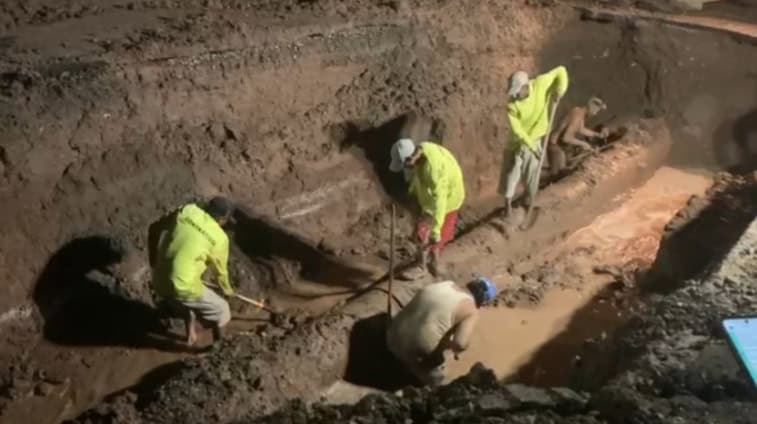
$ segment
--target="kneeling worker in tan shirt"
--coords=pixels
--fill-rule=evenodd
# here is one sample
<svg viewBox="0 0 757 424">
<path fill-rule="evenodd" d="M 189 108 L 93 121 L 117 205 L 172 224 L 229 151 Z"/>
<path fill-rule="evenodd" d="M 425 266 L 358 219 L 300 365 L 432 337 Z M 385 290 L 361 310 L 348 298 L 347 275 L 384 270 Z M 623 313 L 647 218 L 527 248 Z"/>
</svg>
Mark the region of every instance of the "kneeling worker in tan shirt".
<svg viewBox="0 0 757 424">
<path fill-rule="evenodd" d="M 488 279 L 480 278 L 467 284 L 466 288 L 461 288 L 451 281 L 444 281 L 428 285 L 415 295 L 413 299 L 393 318 L 387 333 L 387 342 L 389 350 L 424 384 L 440 385 L 444 379 L 444 352 L 449 349 L 456 355 L 467 348 L 478 318 L 478 311 L 481 306 L 491 301 L 496 296 L 496 288 Z"/>
</svg>

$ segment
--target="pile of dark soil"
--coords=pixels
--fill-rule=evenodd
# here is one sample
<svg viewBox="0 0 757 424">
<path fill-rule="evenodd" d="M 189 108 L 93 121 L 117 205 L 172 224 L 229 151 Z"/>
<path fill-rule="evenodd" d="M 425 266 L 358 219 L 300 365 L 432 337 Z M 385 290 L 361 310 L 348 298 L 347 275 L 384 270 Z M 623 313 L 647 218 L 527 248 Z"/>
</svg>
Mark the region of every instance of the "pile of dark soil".
<svg viewBox="0 0 757 424">
<path fill-rule="evenodd" d="M 277 413 L 258 419 L 240 420 L 238 423 L 382 423 L 537 423 L 541 424 L 644 423 L 701 423 L 704 416 L 708 423 L 748 423 L 757 409 L 756 404 L 730 401 L 705 402 L 693 396 L 680 396 L 668 398 L 648 397 L 615 384 L 591 395 L 564 388 L 537 388 L 514 384 L 500 384 L 490 370 L 477 366 L 466 376 L 446 386 L 433 391 L 408 389 L 400 395 L 369 395 L 356 404 L 339 406 L 309 405 L 297 400 Z"/>
<path fill-rule="evenodd" d="M 569 389 L 540 389 L 519 385 L 503 385 L 498 382 L 493 372 L 478 365 L 468 375 L 434 391 L 423 389 L 405 389 L 401 395 L 369 395 L 355 405 L 333 406 L 314 405 L 310 407 L 299 401 L 295 401 L 286 408 L 267 417 L 239 422 L 262 423 L 381 423 L 401 423 L 405 422 L 422 423 L 457 423 L 461 422 L 500 423 L 601 423 L 592 417 L 581 417 L 589 408 L 589 397 L 585 394 L 575 392 Z"/>
<path fill-rule="evenodd" d="M 228 422 L 249 414 L 269 413 L 293 396 L 314 400 L 319 390 L 330 381 L 336 380 L 342 374 L 347 352 L 345 333 L 351 329 L 354 319 L 344 316 L 333 316 L 304 322 L 290 321 L 283 327 L 261 326 L 256 333 L 237 335 L 223 342 L 217 351 L 156 369 L 131 391 L 114 395 L 111 399 L 73 421 L 77 423 L 136 423 L 140 422 L 159 423 L 189 423 Z"/>
</svg>

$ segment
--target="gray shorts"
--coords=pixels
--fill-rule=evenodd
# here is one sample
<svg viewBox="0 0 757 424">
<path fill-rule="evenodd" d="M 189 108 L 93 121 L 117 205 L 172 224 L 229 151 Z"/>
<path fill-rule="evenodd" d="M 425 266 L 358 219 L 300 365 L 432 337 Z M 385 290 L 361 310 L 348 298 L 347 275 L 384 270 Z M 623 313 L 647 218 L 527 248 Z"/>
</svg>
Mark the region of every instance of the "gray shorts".
<svg viewBox="0 0 757 424">
<path fill-rule="evenodd" d="M 197 318 L 206 323 L 223 327 L 230 321 L 231 317 L 230 307 L 227 301 L 212 290 L 208 288 L 204 288 L 202 295 L 199 299 L 187 300 L 175 300 L 177 303 L 193 312 Z"/>
<path fill-rule="evenodd" d="M 501 170 L 499 188 L 499 193 L 509 200 L 514 197 L 519 182 L 523 179 L 528 195 L 532 198 L 538 190 L 540 161 L 535 153 L 527 147 L 523 146 L 514 151 L 510 149 L 505 149 Z M 542 139 L 538 139 L 536 144 L 541 147 Z"/>
</svg>

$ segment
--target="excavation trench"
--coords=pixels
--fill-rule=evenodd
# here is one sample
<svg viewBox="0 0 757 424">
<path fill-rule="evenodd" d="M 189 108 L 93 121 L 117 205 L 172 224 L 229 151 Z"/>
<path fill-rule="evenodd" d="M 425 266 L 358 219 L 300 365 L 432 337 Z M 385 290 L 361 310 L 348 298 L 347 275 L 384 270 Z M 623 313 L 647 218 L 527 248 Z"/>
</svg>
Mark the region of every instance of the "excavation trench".
<svg viewBox="0 0 757 424">
<path fill-rule="evenodd" d="M 530 230 L 530 243 L 523 244 L 517 234 L 503 234 L 501 226 L 485 212 L 448 249 L 447 256 L 455 280 L 467 278 L 472 271 L 492 276 L 502 290 L 501 305 L 484 310 L 480 329 L 469 351 L 458 362 L 450 361 L 449 379 L 465 374 L 473 363 L 481 362 L 494 369 L 499 377 L 528 383 L 569 385 L 575 373 L 576 357 L 582 354 L 587 341 L 601 339 L 624 322 L 629 309 L 620 299 L 630 302 L 632 296 L 627 292 L 616 298 L 615 278 L 593 272 L 600 265 L 622 268 L 635 261 L 643 267 L 652 264 L 664 226 L 692 195 L 704 193 L 711 180 L 706 176 L 663 166 L 672 142 L 664 123 L 652 120 L 637 123 L 647 130 L 630 131 L 616 147 L 586 162 L 578 172 L 544 188 L 539 201 L 542 208 L 537 228 Z M 211 366 L 203 365 L 204 373 L 231 372 L 251 357 L 247 348 L 261 355 L 243 368 L 257 389 L 233 389 L 234 396 L 256 406 L 255 414 L 269 412 L 289 398 L 350 403 L 375 390 L 395 390 L 414 382 L 383 346 L 386 296 L 381 281 L 362 285 L 357 294 L 328 296 L 311 301 L 317 311 L 325 304 L 341 304 L 331 317 L 293 323 L 289 330 L 271 328 L 231 339 L 227 347 L 235 352 L 227 365 L 214 359 Z M 167 386 L 157 389 L 152 379 L 134 389 L 139 397 L 152 398 L 155 390 L 169 390 L 160 403 L 199 395 L 188 391 L 187 380 L 197 365 L 173 370 Z M 398 282 L 394 294 L 400 303 L 406 303 L 415 291 L 430 281 Z M 316 249 L 306 248 L 307 262 L 320 261 L 325 272 L 341 261 Z M 235 238 L 244 239 L 245 230 L 261 231 L 264 220 L 242 214 Z M 144 416 L 155 420 L 166 405 L 142 410 Z M 187 418 L 193 415 L 192 408 L 171 412 Z M 509 252 L 507 261 L 501 261 L 498 252 Z M 308 310 L 309 302 L 300 302 L 298 306 Z M 117 396 L 112 402 L 117 405 L 125 399 Z M 82 416 L 83 422 L 97 413 Z M 277 226 L 268 223 L 266 232 Z"/>
<path fill-rule="evenodd" d="M 592 350 L 624 325 L 644 298 L 638 285 L 651 270 L 672 280 L 688 276 L 684 259 L 668 252 L 660 259 L 658 249 L 678 211 L 690 205 L 692 196 L 705 196 L 715 170 L 749 170 L 754 166 L 753 113 L 757 85 L 752 76 L 722 61 L 750 57 L 753 47 L 722 33 L 612 15 L 583 21 L 575 11 L 559 9 L 569 17 L 533 59 L 540 69 L 563 63 L 571 72 L 571 88 L 562 105 L 580 104 L 592 94 L 604 98 L 611 110 L 592 123 L 622 129 L 623 137 L 601 154 L 586 158 L 574 172 L 546 185 L 539 195 L 540 212 L 536 227 L 524 232 L 513 231 L 498 220 L 499 199 L 495 196 L 496 166 L 501 145 L 468 148 L 462 141 L 471 122 L 443 125 L 442 115 L 417 132 L 454 140 L 450 147 L 459 156 L 471 188 L 458 236 L 445 253 L 450 278 L 461 283 L 476 275 L 489 275 L 501 290 L 497 305 L 484 309 L 472 346 L 458 361 L 448 360 L 449 380 L 464 374 L 478 361 L 493 369 L 499 379 L 545 386 L 597 387 L 610 377 L 617 364 L 600 365 L 594 372 L 585 372 Z M 124 324 L 114 315 L 136 317 L 141 329 L 152 331 L 152 316 L 143 303 L 74 302 L 61 310 L 89 310 L 94 303 L 102 319 L 93 324 L 88 314 L 61 314 L 56 303 L 42 312 L 46 339 L 30 353 L 36 363 L 52 362 L 57 375 L 40 378 L 11 376 L 13 391 L 14 401 L 3 405 L 2 422 L 54 422 L 78 416 L 78 422 L 101 422 L 116 418 L 124 422 L 222 422 L 269 413 L 294 397 L 309 401 L 352 402 L 375 390 L 395 390 L 413 382 L 383 347 L 387 292 L 385 277 L 388 242 L 388 200 L 392 197 L 402 206 L 402 180 L 385 173 L 388 143 L 409 129 L 408 115 L 393 109 L 385 121 L 365 123 L 351 116 L 325 126 L 328 136 L 338 141 L 343 155 L 312 167 L 313 172 L 337 172 L 341 177 L 319 186 L 317 177 L 308 183 L 306 171 L 289 181 L 276 181 L 271 202 L 255 204 L 238 192 L 242 205 L 233 234 L 232 275 L 242 293 L 270 300 L 274 306 L 289 310 L 291 319 L 277 325 L 268 324 L 266 314 L 234 301 L 233 335 L 218 353 L 201 356 L 164 348 L 171 338 L 148 342 L 132 334 L 115 339 L 107 330 Z M 403 206 L 399 208 L 399 260 L 406 265 L 409 255 L 411 218 Z M 38 286 L 35 300 L 40 310 L 62 292 L 57 276 Z M 394 296 L 404 305 L 428 281 L 396 282 Z M 240 138 L 238 130 L 225 126 L 207 128 L 233 146 Z M 346 157 L 362 165 L 358 172 L 339 162 Z M 97 285 L 97 293 L 75 292 L 111 300 Z M 699 259 L 704 264 L 719 252 L 708 251 Z M 79 357 L 84 364 L 64 358 L 70 352 Z M 84 328 L 81 332 L 66 332 L 66 325 Z M 107 395 L 107 400 L 80 416 Z M 304 195 L 290 187 L 308 188 Z M 52 259 L 48 271 L 57 275 Z M 299 169 L 292 162 L 281 166 Z"/>
</svg>

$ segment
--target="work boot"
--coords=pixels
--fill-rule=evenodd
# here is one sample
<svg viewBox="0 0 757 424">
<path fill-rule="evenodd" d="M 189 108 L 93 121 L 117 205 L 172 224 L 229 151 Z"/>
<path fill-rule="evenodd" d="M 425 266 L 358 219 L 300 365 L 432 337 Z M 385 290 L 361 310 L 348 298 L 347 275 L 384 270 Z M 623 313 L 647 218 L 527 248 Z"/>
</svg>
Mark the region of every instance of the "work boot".
<svg viewBox="0 0 757 424">
<path fill-rule="evenodd" d="M 446 274 L 446 267 L 442 264 L 440 258 L 439 260 L 438 254 L 432 254 L 431 259 L 429 263 L 429 270 L 435 278 L 440 278 Z"/>
</svg>

